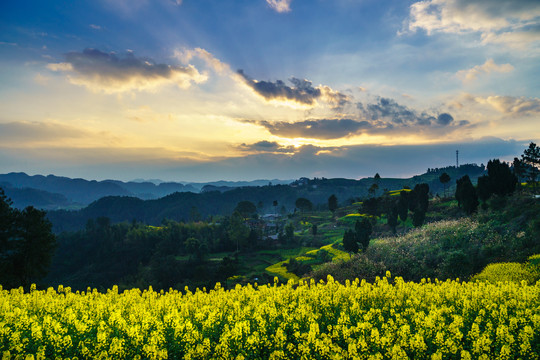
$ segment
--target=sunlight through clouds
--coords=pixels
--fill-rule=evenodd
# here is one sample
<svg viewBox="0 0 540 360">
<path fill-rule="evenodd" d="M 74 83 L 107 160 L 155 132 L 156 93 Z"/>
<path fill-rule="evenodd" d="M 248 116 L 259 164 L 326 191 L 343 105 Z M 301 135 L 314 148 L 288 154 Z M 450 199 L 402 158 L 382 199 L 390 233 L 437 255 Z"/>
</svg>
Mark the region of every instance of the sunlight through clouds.
<svg viewBox="0 0 540 360">
<path fill-rule="evenodd" d="M 47 64 L 49 70 L 66 73 L 70 82 L 76 85 L 82 85 L 95 92 L 116 93 L 130 91 L 154 91 L 159 87 L 166 84 L 174 84 L 181 88 L 189 88 L 192 83 L 201 83 L 207 80 L 207 76 L 198 72 L 196 68 L 190 65 L 184 67 L 165 64 L 157 64 L 150 58 L 138 58 L 131 52 L 127 52 L 122 58 L 114 53 L 106 53 L 96 49 L 86 49 L 82 52 L 71 52 L 66 54 L 66 62 Z"/>
<path fill-rule="evenodd" d="M 138 178 L 153 170 L 183 175 L 176 165 L 194 177 L 247 177 L 256 169 L 277 177 L 302 176 L 326 171 L 331 176 L 354 174 L 349 170 L 362 158 L 368 168 L 382 146 L 386 155 L 376 158 L 396 174 L 409 169 L 396 161 L 396 154 L 407 146 L 419 146 L 413 156 L 442 148 L 442 144 L 468 144 L 484 137 L 499 139 L 486 145 L 513 147 L 513 142 L 540 142 L 539 112 L 540 1 L 534 0 L 389 0 L 385 2 L 341 0 L 306 1 L 278 0 L 234 1 L 159 0 L 101 0 L 77 2 L 61 9 L 50 2 L 41 2 L 31 9 L 13 1 L 2 7 L 2 38 L 0 42 L 0 109 L 0 162 L 9 163 L 12 171 L 28 171 L 30 163 L 51 170 L 76 166 L 80 172 L 91 160 L 102 176 L 125 175 L 119 169 L 139 170 Z M 32 159 L 41 153 L 48 155 L 44 164 Z M 103 164 L 116 164 L 99 170 L 99 157 Z M 266 161 L 267 167 L 259 166 L 257 161 Z M 165 165 L 152 168 L 153 162 Z"/>
</svg>

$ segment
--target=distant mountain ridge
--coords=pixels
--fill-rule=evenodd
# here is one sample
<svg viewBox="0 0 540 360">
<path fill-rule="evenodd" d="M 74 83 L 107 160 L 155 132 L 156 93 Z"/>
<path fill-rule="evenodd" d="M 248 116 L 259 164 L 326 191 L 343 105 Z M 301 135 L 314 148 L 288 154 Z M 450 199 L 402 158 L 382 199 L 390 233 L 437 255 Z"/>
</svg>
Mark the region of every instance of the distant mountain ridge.
<svg viewBox="0 0 540 360">
<path fill-rule="evenodd" d="M 274 185 L 238 187 L 227 189 L 215 185 L 208 186 L 201 193 L 185 192 L 177 192 L 158 199 L 143 200 L 132 196 L 106 196 L 77 211 L 50 211 L 48 215 L 56 232 L 78 230 L 85 226 L 88 220 L 107 216 L 113 223 L 135 221 L 157 226 L 167 219 L 178 221 L 196 221 L 218 215 L 230 215 L 239 201 L 249 201 L 256 205 L 259 214 L 274 213 L 285 207 L 285 211 L 290 212 L 294 211 L 296 198 L 304 197 L 320 208 L 327 208 L 330 195 L 334 194 L 342 204 L 369 196 L 369 189 L 375 182 L 379 186 L 374 195 L 379 197 L 386 190 L 396 190 L 407 186 L 411 188 L 420 183 L 428 183 L 431 193 L 443 195 L 443 187 L 438 178 L 443 172 L 447 172 L 452 180 L 447 186 L 447 194 L 453 194 L 456 180 L 464 175 L 468 175 L 473 182 L 486 171 L 483 166 L 465 165 L 457 169 L 451 167 L 440 169 L 431 169 L 424 174 L 405 179 L 395 178 L 377 178 L 371 177 L 358 180 L 337 178 L 332 179 L 318 178 L 310 179 L 302 178 L 288 185 Z M 277 201 L 277 207 L 272 204 Z"/>
<path fill-rule="evenodd" d="M 294 210 L 294 201 L 303 196 L 319 206 L 325 206 L 330 195 L 335 194 L 340 202 L 344 202 L 368 196 L 370 187 L 375 183 L 379 186 L 373 195 L 380 196 L 386 190 L 393 190 L 422 183 L 427 183 L 432 194 L 443 195 L 444 188 L 438 177 L 444 172 L 450 174 L 451 180 L 446 187 L 447 195 L 454 194 L 456 180 L 467 174 L 473 182 L 486 171 L 484 166 L 467 164 L 456 168 L 452 166 L 438 169 L 429 169 L 426 173 L 408 178 L 364 178 L 359 180 L 338 178 L 329 179 L 321 178 L 302 178 L 295 181 L 271 180 L 240 181 L 236 182 L 220 181 L 208 183 L 186 183 L 164 182 L 156 184 L 149 182 L 124 182 L 115 180 L 93 181 L 81 179 L 73 179 L 51 175 L 45 176 L 40 175 L 30 176 L 24 173 L 0 174 L 0 186 L 12 200 L 15 207 L 22 208 L 31 205 L 48 211 L 56 230 L 74 230 L 84 225 L 88 219 L 103 216 L 109 217 L 114 222 L 136 220 L 158 225 L 165 218 L 181 221 L 190 221 L 192 209 L 196 209 L 203 218 L 215 215 L 230 214 L 238 202 L 244 200 L 251 201 L 258 206 L 260 212 L 277 212 L 282 205 L 289 211 Z M 272 206 L 274 200 L 278 202 L 279 209 Z M 287 182 L 286 186 L 279 182 Z"/>
<path fill-rule="evenodd" d="M 29 175 L 23 172 L 0 174 L 0 186 L 13 201 L 15 207 L 22 208 L 30 205 L 47 210 L 62 209 L 75 209 L 84 207 L 101 198 L 109 196 L 128 196 L 135 197 L 145 200 L 158 199 L 176 192 L 189 192 L 198 193 L 206 186 L 217 186 L 228 189 L 244 186 L 255 186 L 266 185 L 270 182 L 277 183 L 290 183 L 292 180 L 261 180 L 232 182 L 228 181 L 222 181 L 203 183 L 171 182 L 161 182 L 157 184 L 151 181 L 140 182 L 136 181 L 125 182 L 116 180 L 106 180 L 100 181 L 77 178 L 71 178 L 52 175 Z"/>
</svg>

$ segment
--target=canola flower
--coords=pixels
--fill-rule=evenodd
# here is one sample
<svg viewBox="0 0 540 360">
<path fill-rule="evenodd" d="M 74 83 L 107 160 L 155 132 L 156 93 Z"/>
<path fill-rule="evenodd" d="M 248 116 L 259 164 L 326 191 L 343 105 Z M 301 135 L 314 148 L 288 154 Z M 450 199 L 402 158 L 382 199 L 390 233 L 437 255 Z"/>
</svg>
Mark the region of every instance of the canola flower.
<svg viewBox="0 0 540 360">
<path fill-rule="evenodd" d="M 305 282 L 281 284 L 238 286 L 231 290 L 225 290 L 218 284 L 210 291 L 201 290 L 180 292 L 172 289 L 167 292 L 135 289 L 119 293 L 116 287 L 104 293 L 92 290 L 74 293 L 67 287 L 39 291 L 34 288 L 25 293 L 22 289 L 0 290 L 0 356 L 4 359 L 413 359 L 539 359 L 540 352 L 540 284 L 532 286 L 510 282 L 501 283 L 424 280 L 419 283 L 405 282 L 388 274 L 372 284 L 357 280 L 340 284 L 329 277 L 326 283 Z"/>
</svg>

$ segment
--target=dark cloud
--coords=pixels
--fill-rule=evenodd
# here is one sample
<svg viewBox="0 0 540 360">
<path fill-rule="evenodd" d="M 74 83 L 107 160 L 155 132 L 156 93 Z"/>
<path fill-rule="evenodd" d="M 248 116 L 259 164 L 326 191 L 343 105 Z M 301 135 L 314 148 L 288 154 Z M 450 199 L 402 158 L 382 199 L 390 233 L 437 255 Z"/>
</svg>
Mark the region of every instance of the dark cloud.
<svg viewBox="0 0 540 360">
<path fill-rule="evenodd" d="M 419 112 L 398 103 L 392 99 L 379 97 L 375 102 L 366 104 L 356 103 L 356 109 L 350 118 L 324 119 L 310 119 L 296 122 L 257 120 L 242 120 L 243 122 L 260 126 L 266 128 L 272 135 L 288 138 L 303 138 L 327 140 L 342 138 L 362 134 L 394 134 L 416 132 L 421 132 L 425 134 L 434 134 L 456 130 L 461 127 L 470 126 L 469 121 L 465 120 L 456 121 L 451 114 L 444 112 L 437 114 L 432 114 L 425 111 Z"/>
<path fill-rule="evenodd" d="M 95 49 L 88 48 L 81 52 L 70 52 L 65 55 L 66 62 L 57 64 L 49 64 L 48 68 L 55 71 L 62 71 L 75 74 L 74 78 L 70 79 L 73 83 L 80 84 L 90 87 L 97 87 L 103 90 L 115 90 L 119 91 L 137 89 L 142 89 L 164 83 L 175 83 L 179 86 L 186 87 L 190 85 L 191 81 L 200 82 L 206 79 L 192 66 L 185 67 L 158 63 L 149 58 L 135 56 L 132 52 L 128 52 L 123 56 L 118 56 L 115 52 L 108 53 Z"/>
<path fill-rule="evenodd" d="M 441 125 L 445 126 L 450 124 L 454 119 L 450 114 L 446 113 L 441 113 L 437 118 L 437 122 Z"/>
<path fill-rule="evenodd" d="M 368 121 L 358 121 L 350 119 L 313 119 L 297 122 L 282 122 L 254 121 L 246 120 L 247 123 L 253 123 L 266 128 L 271 134 L 283 137 L 292 138 L 304 138 L 323 139 L 325 140 L 341 138 L 357 134 L 372 127 Z"/>
<path fill-rule="evenodd" d="M 247 144 L 243 143 L 236 148 L 243 151 L 254 152 L 258 152 L 262 153 L 266 152 L 271 153 L 290 153 L 294 152 L 294 146 L 283 146 L 276 142 L 266 141 L 268 140 L 264 140 L 251 144 Z"/>
<path fill-rule="evenodd" d="M 381 124 L 386 124 L 384 128 L 406 127 L 415 126 L 448 126 L 452 125 L 454 120 L 453 116 L 447 113 L 442 113 L 436 116 L 425 112 L 418 112 L 398 103 L 392 99 L 382 97 L 378 97 L 375 103 L 367 104 L 358 103 L 357 107 L 364 117 L 372 121 L 377 121 Z M 463 125 L 460 121 L 459 125 Z"/>
<path fill-rule="evenodd" d="M 292 78 L 288 79 L 294 86 L 287 86 L 283 81 L 279 80 L 275 82 L 267 81 L 260 81 L 254 80 L 247 76 L 242 70 L 238 70 L 237 72 L 254 91 L 268 100 L 277 99 L 285 99 L 308 105 L 313 105 L 316 99 L 322 95 L 321 90 L 312 86 L 312 82 L 304 79 Z"/>
</svg>

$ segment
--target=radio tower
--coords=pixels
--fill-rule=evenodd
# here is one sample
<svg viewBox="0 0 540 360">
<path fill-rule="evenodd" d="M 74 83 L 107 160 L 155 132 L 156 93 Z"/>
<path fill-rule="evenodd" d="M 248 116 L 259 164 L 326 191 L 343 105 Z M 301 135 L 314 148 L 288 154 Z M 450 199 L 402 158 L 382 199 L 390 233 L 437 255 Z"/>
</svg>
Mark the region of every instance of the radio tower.
<svg viewBox="0 0 540 360">
<path fill-rule="evenodd" d="M 460 151 L 456 150 L 456 169 L 459 168 L 459 159 L 458 161 L 459 152 Z"/>
</svg>

